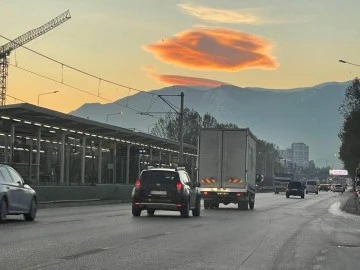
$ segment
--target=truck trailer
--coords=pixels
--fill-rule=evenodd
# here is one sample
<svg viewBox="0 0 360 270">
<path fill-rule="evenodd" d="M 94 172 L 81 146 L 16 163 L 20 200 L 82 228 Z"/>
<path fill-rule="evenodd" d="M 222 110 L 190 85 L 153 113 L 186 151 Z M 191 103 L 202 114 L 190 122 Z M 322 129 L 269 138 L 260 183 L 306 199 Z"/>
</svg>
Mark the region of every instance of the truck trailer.
<svg viewBox="0 0 360 270">
<path fill-rule="evenodd" d="M 238 204 L 238 208 L 244 210 L 253 209 L 255 204 L 256 180 L 256 138 L 249 129 L 221 129 L 207 128 L 200 131 L 198 143 L 198 180 L 201 185 L 200 189 L 204 203 L 204 209 L 211 209 L 219 207 L 220 203 L 227 205 L 231 203 Z"/>
</svg>

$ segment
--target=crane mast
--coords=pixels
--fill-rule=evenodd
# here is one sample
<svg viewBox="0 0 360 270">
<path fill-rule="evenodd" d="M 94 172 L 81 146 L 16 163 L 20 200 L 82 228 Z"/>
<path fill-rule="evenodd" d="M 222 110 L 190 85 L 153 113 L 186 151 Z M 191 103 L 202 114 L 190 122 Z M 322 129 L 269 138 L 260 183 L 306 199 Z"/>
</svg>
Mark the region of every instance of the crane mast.
<svg viewBox="0 0 360 270">
<path fill-rule="evenodd" d="M 6 97 L 6 93 L 8 70 L 8 57 L 12 51 L 22 46 L 40 36 L 46 33 L 60 25 L 66 21 L 71 18 L 70 12 L 68 9 L 67 11 L 58 16 L 45 24 L 39 27 L 29 31 L 13 40 L 4 45 L 0 47 L 0 92 L 1 90 L 0 96 L 1 106 L 5 105 Z"/>
</svg>

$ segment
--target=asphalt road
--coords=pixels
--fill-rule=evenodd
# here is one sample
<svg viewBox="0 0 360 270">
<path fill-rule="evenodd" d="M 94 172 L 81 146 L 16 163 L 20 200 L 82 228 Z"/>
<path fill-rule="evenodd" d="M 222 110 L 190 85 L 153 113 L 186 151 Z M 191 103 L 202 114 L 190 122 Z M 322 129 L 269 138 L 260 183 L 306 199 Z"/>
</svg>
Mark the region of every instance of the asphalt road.
<svg viewBox="0 0 360 270">
<path fill-rule="evenodd" d="M 305 199 L 294 198 L 286 199 L 284 194 L 257 194 L 255 210 L 240 211 L 233 205 L 214 210 L 203 210 L 201 217 L 181 218 L 177 212 L 156 212 L 155 217 L 148 217 L 144 212 L 140 218 L 132 218 L 129 204 L 61 208 L 40 210 L 35 223 L 22 221 L 20 217 L 16 217 L 5 224 L 0 224 L 0 270 L 21 269 L 117 269 L 275 269 L 359 269 L 360 261 L 360 217 L 340 212 L 339 204 L 347 195 L 322 192 L 318 195 L 306 195 Z"/>
</svg>

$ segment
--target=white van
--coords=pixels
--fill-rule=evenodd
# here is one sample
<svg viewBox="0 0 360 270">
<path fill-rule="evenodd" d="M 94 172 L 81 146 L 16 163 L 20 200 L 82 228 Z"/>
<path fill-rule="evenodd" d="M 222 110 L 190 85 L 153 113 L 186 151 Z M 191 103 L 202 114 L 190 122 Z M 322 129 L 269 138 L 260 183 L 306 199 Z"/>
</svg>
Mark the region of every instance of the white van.
<svg viewBox="0 0 360 270">
<path fill-rule="evenodd" d="M 306 194 L 310 193 L 314 193 L 318 194 L 318 185 L 316 181 L 314 180 L 308 180 L 306 183 Z"/>
</svg>

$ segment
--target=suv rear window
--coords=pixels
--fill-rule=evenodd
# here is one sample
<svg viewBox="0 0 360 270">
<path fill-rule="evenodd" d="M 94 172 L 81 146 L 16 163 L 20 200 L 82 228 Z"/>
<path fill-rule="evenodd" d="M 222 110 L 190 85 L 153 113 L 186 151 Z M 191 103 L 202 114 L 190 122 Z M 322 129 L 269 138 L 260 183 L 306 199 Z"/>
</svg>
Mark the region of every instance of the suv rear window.
<svg viewBox="0 0 360 270">
<path fill-rule="evenodd" d="M 288 184 L 288 188 L 302 188 L 301 183 L 299 182 L 291 182 Z"/>
<path fill-rule="evenodd" d="M 141 175 L 141 182 L 148 183 L 148 184 L 159 183 L 174 183 L 178 181 L 179 181 L 178 173 L 171 171 L 164 171 L 158 170 L 155 170 L 151 171 L 143 171 Z"/>
<path fill-rule="evenodd" d="M 316 181 L 307 181 L 307 185 L 316 185 Z"/>
</svg>

